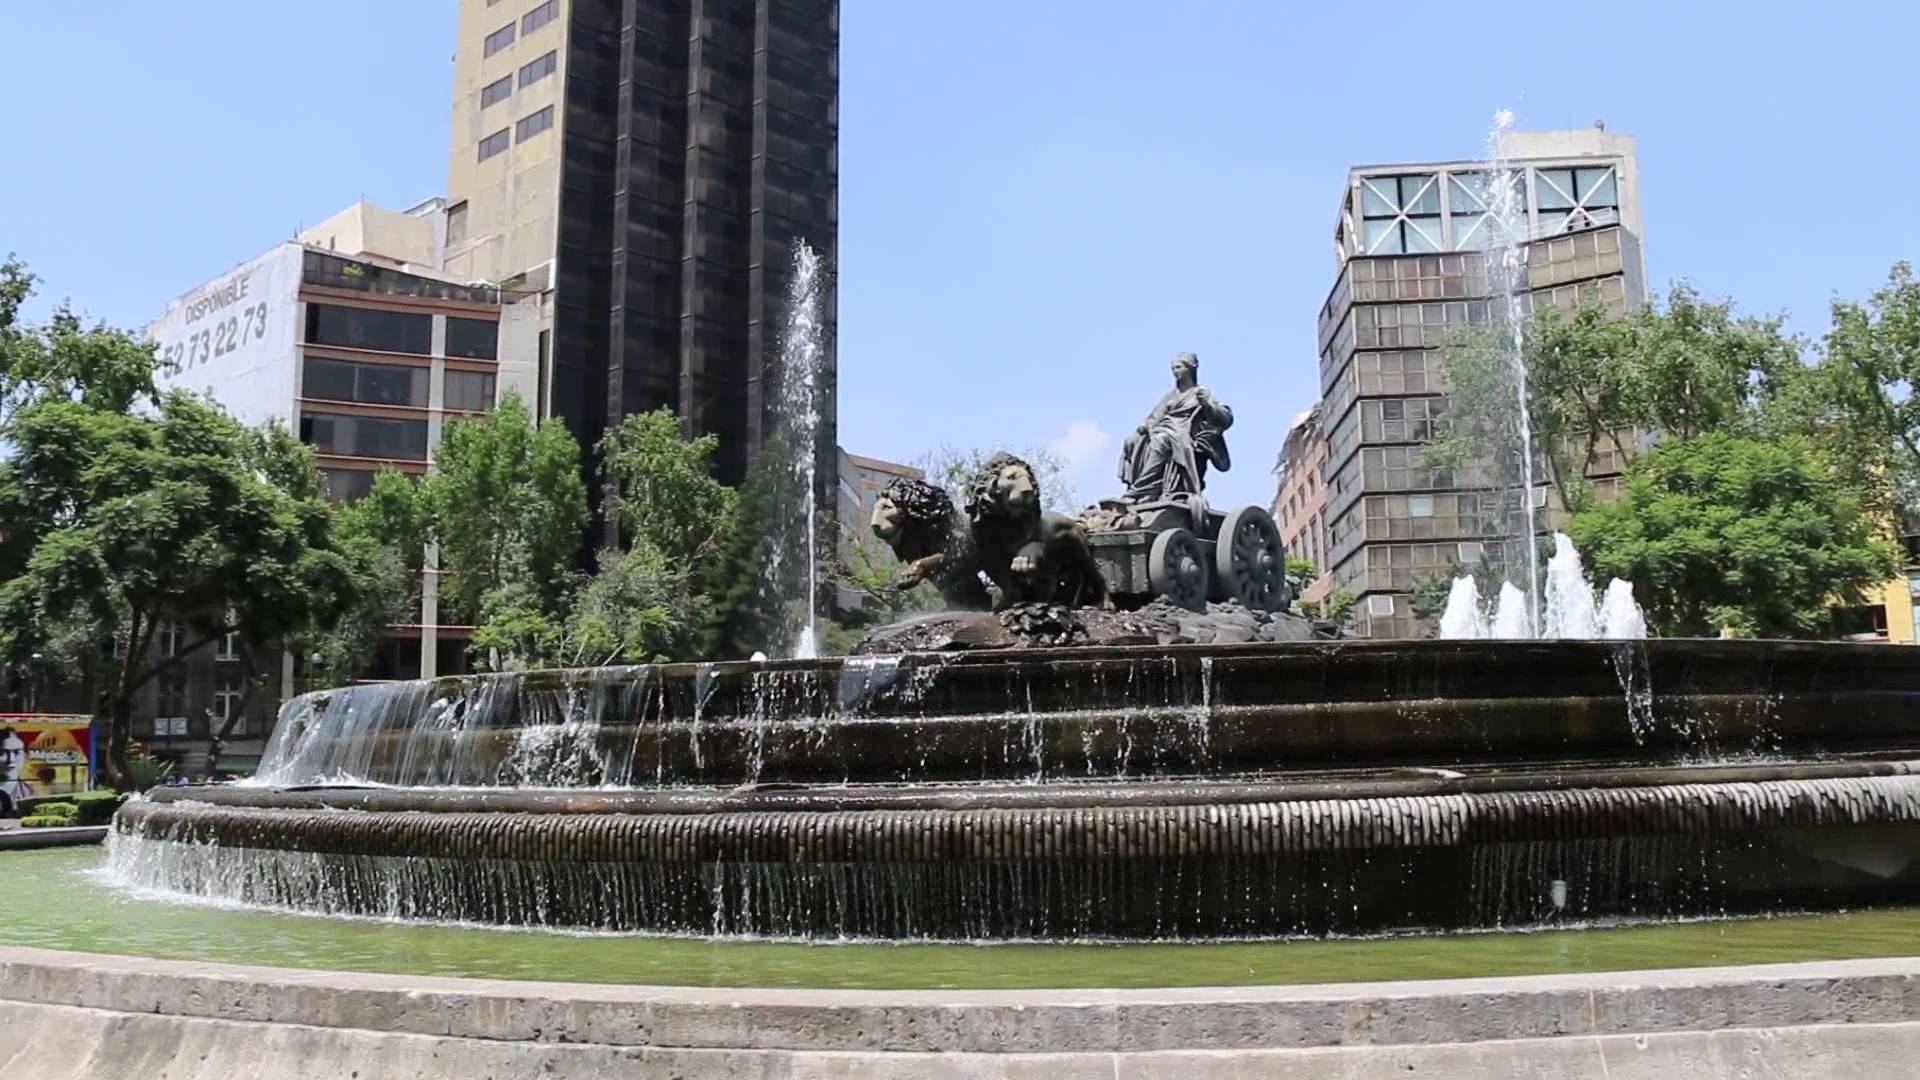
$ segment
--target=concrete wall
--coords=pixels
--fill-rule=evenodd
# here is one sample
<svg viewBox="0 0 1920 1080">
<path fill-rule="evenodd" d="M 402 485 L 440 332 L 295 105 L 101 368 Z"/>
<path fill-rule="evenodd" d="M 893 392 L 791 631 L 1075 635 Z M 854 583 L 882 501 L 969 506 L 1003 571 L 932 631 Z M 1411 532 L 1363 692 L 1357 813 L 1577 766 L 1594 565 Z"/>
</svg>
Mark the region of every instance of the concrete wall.
<svg viewBox="0 0 1920 1080">
<path fill-rule="evenodd" d="M 120 1080 L 361 1080 L 465 1076 L 579 1078 L 614 1076 L 935 1078 L 942 1077 L 1114 1078 L 1451 1076 L 1580 1078 L 1907 1076 L 1920 1049 L 1920 959 L 1896 959 L 1679 971 L 1323 986 L 1132 991 L 785 991 L 627 987 L 305 972 L 0 948 L 0 1080 Z"/>
<path fill-rule="evenodd" d="M 374 256 L 426 270 L 436 268 L 439 260 L 434 219 L 390 210 L 365 202 L 357 202 L 334 216 L 301 232 L 298 241 L 348 257 Z"/>
</svg>

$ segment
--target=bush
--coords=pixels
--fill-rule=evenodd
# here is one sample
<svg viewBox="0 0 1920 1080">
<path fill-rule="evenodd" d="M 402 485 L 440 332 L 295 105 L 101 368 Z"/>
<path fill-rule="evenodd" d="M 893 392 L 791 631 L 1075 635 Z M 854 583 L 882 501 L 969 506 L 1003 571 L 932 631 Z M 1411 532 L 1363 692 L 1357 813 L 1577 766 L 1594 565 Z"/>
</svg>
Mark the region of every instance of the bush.
<svg viewBox="0 0 1920 1080">
<path fill-rule="evenodd" d="M 107 825 L 124 801 L 124 796 L 110 790 L 96 790 L 74 794 L 70 801 L 78 807 L 77 825 Z"/>
<path fill-rule="evenodd" d="M 79 809 L 75 803 L 68 801 L 52 801 L 38 804 L 32 811 L 32 816 L 58 818 L 65 822 L 70 822 L 78 815 Z"/>
<path fill-rule="evenodd" d="M 174 764 L 154 757 L 148 754 L 136 751 L 128 754 L 128 763 L 132 776 L 133 790 L 144 792 L 164 782 L 173 772 Z"/>
<path fill-rule="evenodd" d="M 21 828 L 47 828 L 66 827 L 72 824 L 71 819 L 62 817 L 42 814 L 37 814 L 21 819 Z"/>
</svg>

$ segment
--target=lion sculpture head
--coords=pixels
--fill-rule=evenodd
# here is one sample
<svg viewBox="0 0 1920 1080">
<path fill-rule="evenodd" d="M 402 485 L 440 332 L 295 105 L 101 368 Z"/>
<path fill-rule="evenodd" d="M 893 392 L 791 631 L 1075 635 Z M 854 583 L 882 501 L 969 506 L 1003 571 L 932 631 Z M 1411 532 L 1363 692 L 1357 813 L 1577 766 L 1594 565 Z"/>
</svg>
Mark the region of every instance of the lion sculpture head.
<svg viewBox="0 0 1920 1080">
<path fill-rule="evenodd" d="M 1030 464 L 1010 453 L 1000 452 L 991 456 L 969 480 L 967 487 L 967 509 L 970 520 L 977 525 L 988 519 L 1026 520 L 1037 518 L 1040 511 L 1040 492 L 1036 473 Z"/>
<path fill-rule="evenodd" d="M 941 551 L 950 539 L 955 511 L 951 498 L 940 487 L 915 478 L 901 477 L 890 482 L 875 502 L 870 519 L 870 527 L 875 536 L 887 544 L 897 557 L 909 561 Z"/>
</svg>

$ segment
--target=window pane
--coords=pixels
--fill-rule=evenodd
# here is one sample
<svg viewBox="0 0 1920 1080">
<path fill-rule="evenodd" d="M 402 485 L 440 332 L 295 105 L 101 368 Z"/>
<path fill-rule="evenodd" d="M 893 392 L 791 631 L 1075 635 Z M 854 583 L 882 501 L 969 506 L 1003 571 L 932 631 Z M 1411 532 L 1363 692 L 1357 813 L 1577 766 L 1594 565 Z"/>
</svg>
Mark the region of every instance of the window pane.
<svg viewBox="0 0 1920 1080">
<path fill-rule="evenodd" d="M 497 323 L 493 321 L 453 317 L 447 319 L 446 356 L 489 360 L 497 358 Z"/>
<path fill-rule="evenodd" d="M 446 372 L 445 393 L 445 408 L 479 412 L 490 410 L 493 404 L 495 377 L 491 373 L 458 371 Z"/>
<path fill-rule="evenodd" d="M 307 328 L 306 341 L 310 343 L 423 355 L 431 352 L 431 317 L 427 315 L 348 307 L 339 305 L 311 303 L 307 305 Z"/>
<path fill-rule="evenodd" d="M 1410 252 L 1433 252 L 1441 250 L 1439 243 L 1441 221 L 1437 217 L 1428 219 L 1408 219 L 1405 223 L 1405 251 Z"/>
<path fill-rule="evenodd" d="M 1399 177 L 1401 205 L 1407 214 L 1440 214 L 1439 188 L 1433 175 L 1421 175 Z"/>
<path fill-rule="evenodd" d="M 525 65 L 519 70 L 518 85 L 523 88 L 553 73 L 557 66 L 557 52 L 550 52 Z"/>
<path fill-rule="evenodd" d="M 1540 209 L 1566 209 L 1575 206 L 1573 173 L 1571 169 L 1537 170 L 1535 193 Z"/>
<path fill-rule="evenodd" d="M 1539 215 L 1539 228 L 1542 235 L 1550 235 L 1563 231 L 1567 226 L 1569 218 L 1569 212 L 1563 211 L 1542 211 Z"/>
<path fill-rule="evenodd" d="M 509 97 L 513 91 L 513 79 L 510 75 L 489 84 L 482 89 L 480 104 L 483 109 Z"/>
<path fill-rule="evenodd" d="M 511 45 L 515 39 L 515 26 L 511 22 L 486 36 L 484 43 L 484 55 L 490 57 Z"/>
<path fill-rule="evenodd" d="M 478 144 L 478 160 L 484 160 L 502 153 L 509 147 L 509 133 L 505 128 L 485 138 Z"/>
<path fill-rule="evenodd" d="M 1485 201 L 1483 197 L 1485 181 L 1483 174 L 1455 174 L 1450 177 L 1451 189 L 1449 195 L 1450 206 L 1457 217 L 1462 212 L 1480 211 L 1485 209 Z"/>
<path fill-rule="evenodd" d="M 1361 183 L 1363 215 L 1368 217 L 1379 216 L 1392 216 L 1398 212 L 1397 197 L 1395 193 L 1394 178 L 1383 178 L 1363 179 Z"/>
<path fill-rule="evenodd" d="M 552 106 L 548 106 L 516 122 L 515 141 L 523 141 L 532 136 L 549 129 L 552 125 L 554 111 Z"/>
<path fill-rule="evenodd" d="M 1484 228 L 1486 215 L 1482 213 L 1463 214 L 1456 212 L 1451 219 L 1454 232 L 1454 249 L 1459 250 L 1474 250 L 1484 247 L 1487 242 L 1488 231 Z"/>
<path fill-rule="evenodd" d="M 406 420 L 364 416 L 317 413 L 304 413 L 302 419 L 302 436 L 322 452 L 342 455 L 413 460 L 426 460 L 427 425 L 425 420 Z"/>
<path fill-rule="evenodd" d="M 550 22 L 557 16 L 558 0 L 546 0 L 546 2 L 530 11 L 522 18 L 521 27 L 523 34 L 529 34 Z"/>
<path fill-rule="evenodd" d="M 1583 169 L 1578 171 L 1581 205 L 1590 208 L 1617 207 L 1617 196 L 1615 172 L 1610 168 L 1602 170 Z"/>
<path fill-rule="evenodd" d="M 1397 254 L 1403 252 L 1396 220 L 1366 220 L 1365 225 L 1367 252 L 1371 254 Z"/>
</svg>

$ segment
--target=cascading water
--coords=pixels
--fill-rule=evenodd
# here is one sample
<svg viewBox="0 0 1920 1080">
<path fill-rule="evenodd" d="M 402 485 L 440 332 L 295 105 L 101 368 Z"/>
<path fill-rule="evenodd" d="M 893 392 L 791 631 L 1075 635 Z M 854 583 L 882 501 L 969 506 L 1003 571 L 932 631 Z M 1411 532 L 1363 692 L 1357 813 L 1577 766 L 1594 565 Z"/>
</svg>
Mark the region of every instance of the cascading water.
<svg viewBox="0 0 1920 1080">
<path fill-rule="evenodd" d="M 1591 639 L 1599 636 L 1599 623 L 1594 595 L 1587 583 L 1578 552 L 1565 534 L 1555 533 L 1555 552 L 1547 567 L 1545 590 L 1545 619 L 1542 636 L 1548 638 Z"/>
<path fill-rule="evenodd" d="M 1461 576 L 1453 580 L 1447 604 L 1440 623 L 1439 636 L 1443 639 L 1478 639 L 1487 637 L 1488 628 L 1475 580 L 1470 576 Z"/>
<path fill-rule="evenodd" d="M 1472 577 L 1455 578 L 1439 626 L 1440 639 L 1468 640 L 1480 638 L 1517 639 L 1535 638 L 1640 640 L 1646 637 L 1646 619 L 1634 599 L 1632 584 L 1616 578 L 1606 587 L 1603 598 L 1597 601 L 1587 582 L 1578 551 L 1564 533 L 1554 533 L 1555 553 L 1547 568 L 1544 619 L 1537 636 L 1530 616 L 1535 607 L 1521 588 L 1504 581 L 1493 616 L 1489 618 Z"/>
<path fill-rule="evenodd" d="M 818 384 L 824 357 L 826 278 L 820 255 L 803 240 L 796 242 L 787 297 L 787 315 L 781 343 L 781 365 L 775 437 L 793 454 L 790 462 L 793 505 L 784 509 L 766 575 L 768 592 L 779 604 L 787 630 L 782 641 L 769 644 L 784 656 L 807 659 L 817 656 L 818 551 L 818 500 L 817 467 L 820 419 Z M 800 560 L 801 567 L 791 566 L 788 560 Z"/>
<path fill-rule="evenodd" d="M 1514 127 L 1514 113 L 1504 109 L 1497 111 L 1488 140 L 1488 189 L 1485 195 L 1488 234 L 1487 265 L 1496 314 L 1501 320 L 1504 340 L 1509 349 L 1509 371 L 1512 382 L 1520 489 L 1520 505 L 1527 555 L 1527 622 L 1530 628 L 1541 626 L 1541 613 L 1533 595 L 1540 578 L 1538 527 L 1534 514 L 1534 451 L 1528 393 L 1528 374 L 1525 353 L 1525 329 L 1528 288 L 1526 259 L 1529 229 L 1523 184 L 1504 154 L 1505 135 Z"/>
</svg>

